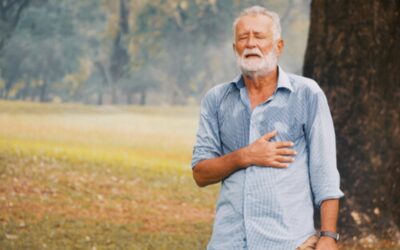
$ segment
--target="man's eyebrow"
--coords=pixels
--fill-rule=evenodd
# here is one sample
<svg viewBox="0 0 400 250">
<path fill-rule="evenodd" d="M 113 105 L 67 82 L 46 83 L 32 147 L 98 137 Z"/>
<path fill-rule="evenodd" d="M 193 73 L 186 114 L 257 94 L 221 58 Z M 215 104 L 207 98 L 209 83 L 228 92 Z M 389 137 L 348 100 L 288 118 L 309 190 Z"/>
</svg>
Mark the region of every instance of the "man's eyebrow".
<svg viewBox="0 0 400 250">
<path fill-rule="evenodd" d="M 257 35 L 262 34 L 267 34 L 267 32 L 263 31 L 253 31 L 253 33 Z"/>
<path fill-rule="evenodd" d="M 245 35 L 246 35 L 252 32 L 253 34 L 258 35 L 262 34 L 264 35 L 268 33 L 269 32 L 261 31 L 256 31 L 252 30 L 254 31 L 246 31 L 240 32 L 239 31 L 238 36 Z"/>
<path fill-rule="evenodd" d="M 238 33 L 239 37 L 241 35 L 246 35 L 250 33 L 250 31 L 242 31 L 244 32 L 240 32 Z"/>
</svg>

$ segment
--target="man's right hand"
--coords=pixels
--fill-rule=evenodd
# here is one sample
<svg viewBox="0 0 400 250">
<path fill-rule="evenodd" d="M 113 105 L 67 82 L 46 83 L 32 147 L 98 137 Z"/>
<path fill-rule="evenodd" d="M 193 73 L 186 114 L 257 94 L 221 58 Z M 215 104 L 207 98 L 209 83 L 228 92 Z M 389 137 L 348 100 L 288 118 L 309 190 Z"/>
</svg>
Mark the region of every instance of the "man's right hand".
<svg viewBox="0 0 400 250">
<path fill-rule="evenodd" d="M 293 147 L 293 142 L 270 142 L 270 139 L 276 136 L 277 132 L 275 131 L 266 134 L 259 139 L 248 146 L 229 153 L 219 157 L 204 160 L 198 163 L 193 169 L 193 176 L 197 184 L 202 187 L 219 182 L 234 172 L 240 169 L 246 168 L 251 165 L 282 168 L 286 167 L 295 159 L 291 157 L 297 153 L 288 147 Z"/>
<path fill-rule="evenodd" d="M 270 142 L 271 139 L 277 135 L 276 130 L 271 132 L 267 133 L 253 143 L 246 147 L 244 157 L 246 158 L 245 162 L 249 165 L 263 166 L 270 167 L 276 167 L 281 168 L 288 167 L 290 163 L 294 161 L 294 156 L 297 152 L 289 148 L 293 146 L 293 142 L 289 141 Z"/>
</svg>

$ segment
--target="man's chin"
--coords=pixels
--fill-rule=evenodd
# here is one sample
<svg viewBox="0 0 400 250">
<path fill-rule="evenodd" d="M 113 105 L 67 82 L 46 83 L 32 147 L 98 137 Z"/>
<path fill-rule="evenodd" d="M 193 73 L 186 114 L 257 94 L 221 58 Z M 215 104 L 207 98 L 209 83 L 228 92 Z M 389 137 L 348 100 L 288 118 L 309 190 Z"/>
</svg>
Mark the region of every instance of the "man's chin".
<svg viewBox="0 0 400 250">
<path fill-rule="evenodd" d="M 260 65 L 254 64 L 242 64 L 244 65 L 240 65 L 240 67 L 242 71 L 243 73 L 243 71 L 250 72 L 256 72 L 261 70 L 264 68 Z"/>
<path fill-rule="evenodd" d="M 250 77 L 263 76 L 265 76 L 273 72 L 273 70 L 265 68 L 249 68 L 241 67 L 241 70 L 242 74 Z"/>
<path fill-rule="evenodd" d="M 263 62 L 262 58 L 254 57 L 252 58 L 246 58 L 242 59 L 242 63 L 248 67 L 258 68 L 262 66 Z"/>
</svg>

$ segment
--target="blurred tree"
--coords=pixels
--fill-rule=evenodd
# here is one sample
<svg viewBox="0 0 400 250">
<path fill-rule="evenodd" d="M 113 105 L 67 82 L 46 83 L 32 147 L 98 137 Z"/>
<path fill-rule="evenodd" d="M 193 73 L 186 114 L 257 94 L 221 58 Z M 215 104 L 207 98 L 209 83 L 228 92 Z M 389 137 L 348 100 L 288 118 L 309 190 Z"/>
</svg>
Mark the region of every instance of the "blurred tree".
<svg viewBox="0 0 400 250">
<path fill-rule="evenodd" d="M 4 46 L 6 41 L 12 34 L 17 25 L 19 20 L 21 16 L 22 11 L 26 8 L 31 1 L 29 0 L 0 0 L 0 52 Z"/>
<path fill-rule="evenodd" d="M 149 38 L 150 43 L 143 46 L 140 50 L 148 50 L 150 53 L 139 53 L 139 59 L 144 66 L 150 62 L 154 65 L 160 65 L 168 75 L 168 79 L 161 79 L 165 92 L 170 94 L 170 102 L 174 104 L 185 104 L 189 95 L 199 94 L 196 91 L 197 87 L 205 83 L 204 78 L 200 80 L 198 77 L 204 71 L 210 71 L 207 51 L 210 46 L 214 47 L 221 43 L 230 31 L 225 29 L 225 24 L 224 19 L 229 15 L 228 7 L 233 6 L 229 4 L 224 12 L 217 13 L 217 1 L 203 1 L 201 2 L 193 0 L 183 1 L 166 1 L 159 0 L 150 2 L 144 7 L 137 17 L 137 25 L 136 35 L 139 40 L 142 37 Z M 155 56 L 158 60 L 153 60 Z"/>
<path fill-rule="evenodd" d="M 391 239 L 399 243 L 400 207 L 400 91 L 400 0 L 376 1 L 331 1 L 313 0 L 311 8 L 311 24 L 303 74 L 318 81 L 327 94 L 333 115 L 337 134 L 338 164 L 342 179 L 341 183 L 346 195 L 341 207 L 340 228 L 346 238 L 356 240 L 362 238 L 373 244 L 379 239 Z"/>
<path fill-rule="evenodd" d="M 44 5 L 31 5 L 25 12 L 16 28 L 13 36 L 4 48 L 3 54 L 0 60 L 1 76 L 5 80 L 4 97 L 9 97 L 9 92 L 15 83 L 22 80 L 26 82 L 26 87 L 21 89 L 26 93 L 30 93 L 38 96 L 40 101 L 47 101 L 51 84 L 61 80 L 66 74 L 77 69 L 76 65 L 78 65 L 79 39 L 76 34 L 72 20 L 71 12 L 65 2 L 55 1 L 57 0 L 49 1 Z M 32 80 L 36 81 L 36 86 L 31 86 Z"/>
<path fill-rule="evenodd" d="M 25 87 L 21 89 L 25 96 L 29 94 L 38 96 L 40 101 L 48 101 L 48 95 L 52 84 L 60 80 L 68 73 L 76 69 L 78 64 L 79 42 L 79 38 L 75 32 L 73 20 L 69 6 L 64 2 L 53 0 L 48 2 L 44 5 L 33 5 L 27 8 L 18 25 L 15 30 L 14 35 L 10 38 L 10 42 L 6 44 L 0 62 L 1 74 L 3 79 L 5 80 L 4 97 L 7 98 L 14 84 L 22 80 L 25 82 Z M 36 82 L 36 86 L 30 85 L 34 81 Z"/>
<path fill-rule="evenodd" d="M 165 16 L 160 7 L 154 6 L 150 2 L 140 6 L 136 3 L 131 7 L 131 11 L 135 11 L 135 14 L 130 21 L 133 23 L 129 37 L 129 51 L 131 58 L 128 68 L 129 68 L 127 79 L 123 83 L 122 88 L 127 97 L 127 103 L 131 104 L 134 103 L 133 96 L 139 94 L 139 101 L 135 102 L 145 106 L 147 100 L 147 93 L 149 89 L 153 89 L 158 87 L 162 84 L 160 80 L 162 75 L 159 71 L 161 68 L 160 60 L 163 53 L 161 44 L 162 39 L 160 36 L 160 26 L 164 20 Z"/>
<path fill-rule="evenodd" d="M 237 72 L 231 44 L 232 40 L 231 23 L 240 10 L 254 4 L 262 4 L 290 18 L 284 18 L 283 24 L 303 36 L 308 22 L 299 23 L 295 16 L 308 16 L 303 13 L 306 0 L 269 1 L 251 0 L 234 1 L 228 0 L 210 0 L 206 1 L 190 0 L 144 0 L 138 1 L 120 0 L 116 1 L 100 0 L 58 0 L 26 0 L 30 3 L 16 15 L 19 6 L 24 0 L 0 0 L 4 7 L 2 11 L 7 7 L 7 20 L 11 20 L 12 13 L 24 22 L 16 24 L 13 36 L 9 36 L 7 48 L 0 55 L 0 98 L 33 99 L 66 100 L 100 104 L 107 103 L 163 103 L 182 104 L 199 100 L 203 93 L 215 84 L 232 78 Z M 289 47 L 282 59 L 291 67 L 297 69 L 301 62 L 299 54 L 298 43 L 289 43 L 297 46 Z M 2 41 L 6 32 L 0 32 Z M 297 35 L 288 37 L 297 41 Z M 62 29 L 68 26 L 64 34 Z"/>
<path fill-rule="evenodd" d="M 85 1 L 78 1 L 73 5 L 77 11 L 77 19 L 79 30 L 82 35 L 81 46 L 85 56 L 91 63 L 91 68 L 89 76 L 86 80 L 84 88 L 81 89 L 81 95 L 86 98 L 81 98 L 86 102 L 93 102 L 99 105 L 103 104 L 108 93 L 111 89 L 112 81 L 110 73 L 110 62 L 114 38 L 117 30 L 118 24 L 117 19 L 118 13 L 117 2 L 105 0 L 100 1 L 96 0 L 89 0 Z M 95 102 L 91 100 L 95 98 Z"/>
<path fill-rule="evenodd" d="M 130 56 L 128 50 L 127 36 L 129 32 L 129 6 L 127 0 L 119 0 L 119 9 L 118 26 L 117 33 L 114 39 L 113 45 L 110 62 L 111 84 L 111 99 L 113 104 L 117 104 L 117 86 L 120 80 L 126 77 L 127 73 L 127 67 L 129 66 Z"/>
</svg>

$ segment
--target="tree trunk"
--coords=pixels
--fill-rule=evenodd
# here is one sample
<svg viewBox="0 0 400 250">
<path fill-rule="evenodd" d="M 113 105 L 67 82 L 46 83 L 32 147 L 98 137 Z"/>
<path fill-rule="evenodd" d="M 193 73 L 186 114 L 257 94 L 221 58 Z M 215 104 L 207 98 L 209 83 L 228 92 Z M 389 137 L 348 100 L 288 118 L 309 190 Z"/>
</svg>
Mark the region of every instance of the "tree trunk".
<svg viewBox="0 0 400 250">
<path fill-rule="evenodd" d="M 4 99 L 8 99 L 10 94 L 10 92 L 12 88 L 15 83 L 15 77 L 11 78 L 13 79 L 9 79 L 5 81 L 4 94 Z"/>
<path fill-rule="evenodd" d="M 103 92 L 102 91 L 98 91 L 97 105 L 103 105 Z"/>
<path fill-rule="evenodd" d="M 44 79 L 42 85 L 40 87 L 40 96 L 39 98 L 40 102 L 46 102 L 47 100 L 47 81 L 48 80 Z"/>
<path fill-rule="evenodd" d="M 146 105 L 146 102 L 147 92 L 145 88 L 143 88 L 140 92 L 140 105 L 142 106 Z"/>
<path fill-rule="evenodd" d="M 28 100 L 29 97 L 32 90 L 30 89 L 32 89 L 31 84 L 31 80 L 26 78 L 24 87 L 20 92 L 21 97 L 19 97 L 23 100 Z"/>
<path fill-rule="evenodd" d="M 366 241 L 368 235 L 375 245 L 375 240 L 388 239 L 399 244 L 400 208 L 400 119 L 399 115 L 400 107 L 400 0 L 374 1 L 355 0 L 349 1 L 333 1 L 313 0 L 311 8 L 311 23 L 304 67 L 304 75 L 315 79 L 324 90 L 328 98 L 335 124 L 337 138 L 338 158 L 338 166 L 341 176 L 341 185 L 346 197 L 342 202 L 339 223 L 339 229 L 347 240 Z"/>
<path fill-rule="evenodd" d="M 132 91 L 125 91 L 126 93 L 126 101 L 128 105 L 132 105 L 134 100 L 133 97 L 134 92 Z"/>
<path fill-rule="evenodd" d="M 97 105 L 102 105 L 104 102 L 103 98 L 104 94 L 104 88 L 105 90 L 106 86 L 110 86 L 110 77 L 106 67 L 100 60 L 96 60 L 98 61 L 95 61 L 95 65 L 101 76 L 103 81 L 102 80 L 102 84 L 98 89 L 98 94 Z"/>
<path fill-rule="evenodd" d="M 110 70 L 112 79 L 111 84 L 111 95 L 112 103 L 115 104 L 117 103 L 117 89 L 119 81 L 126 76 L 127 66 L 129 64 L 130 58 L 127 48 L 126 42 L 126 38 L 129 32 L 129 8 L 127 0 L 120 0 L 119 24 L 119 28 L 113 43 L 113 48 L 111 56 L 111 60 Z"/>
<path fill-rule="evenodd" d="M 112 81 L 110 92 L 111 92 L 111 102 L 112 104 L 116 104 L 118 103 L 117 92 L 117 81 L 115 80 L 116 81 Z"/>
</svg>

